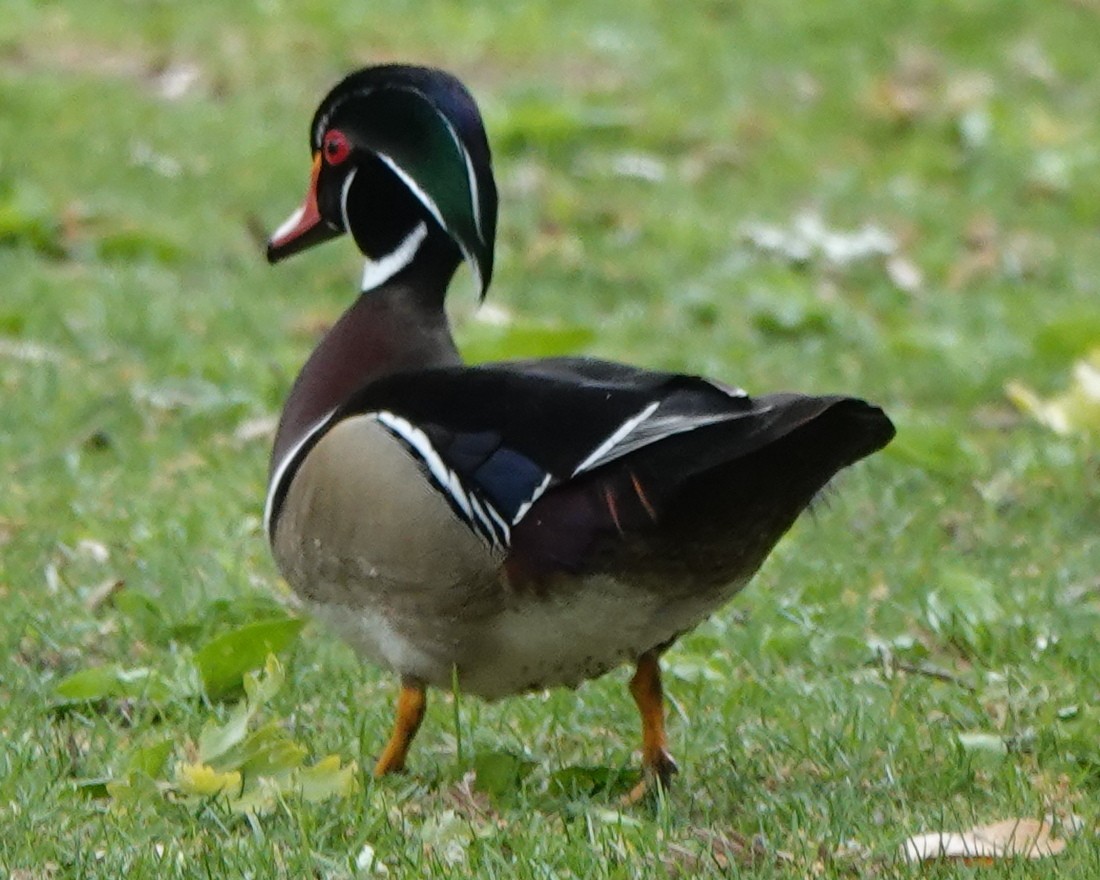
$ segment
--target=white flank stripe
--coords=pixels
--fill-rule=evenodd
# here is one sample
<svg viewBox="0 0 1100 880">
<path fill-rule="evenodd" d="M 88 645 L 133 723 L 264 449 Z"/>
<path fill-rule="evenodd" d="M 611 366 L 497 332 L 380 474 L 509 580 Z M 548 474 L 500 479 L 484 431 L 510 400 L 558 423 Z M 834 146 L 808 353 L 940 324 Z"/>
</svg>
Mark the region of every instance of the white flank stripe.
<svg viewBox="0 0 1100 880">
<path fill-rule="evenodd" d="M 527 501 L 520 505 L 512 519 L 512 526 L 516 525 L 526 514 L 531 507 L 546 490 L 552 479 L 552 474 L 547 473 L 541 483 L 536 488 L 531 496 Z"/>
<path fill-rule="evenodd" d="M 378 421 L 399 435 L 414 448 L 428 467 L 436 481 L 452 496 L 456 503 L 470 519 L 474 516 L 470 501 L 456 474 L 447 467 L 432 445 L 426 434 L 406 420 L 388 411 L 379 411 L 375 415 Z"/>
<path fill-rule="evenodd" d="M 427 235 L 427 225 L 421 221 L 392 252 L 377 260 L 369 260 L 365 262 L 361 286 L 361 290 L 365 292 L 376 289 L 410 264 Z"/>
<path fill-rule="evenodd" d="M 331 411 L 310 427 L 303 436 L 284 456 L 273 471 L 269 484 L 265 504 L 263 520 L 265 531 L 270 533 L 274 501 L 288 468 L 302 448 L 326 425 L 332 415 Z"/>
<path fill-rule="evenodd" d="M 573 473 L 573 477 L 590 468 L 602 458 L 659 407 L 661 401 L 656 401 L 650 404 L 637 414 L 626 421 L 617 429 L 586 458 L 576 468 Z"/>
<path fill-rule="evenodd" d="M 357 168 L 353 167 L 347 175 L 341 187 L 340 203 L 343 222 L 343 230 L 345 233 L 350 232 L 350 226 L 347 208 L 348 192 L 357 172 Z"/>
<path fill-rule="evenodd" d="M 450 496 L 466 517 L 492 544 L 502 547 L 506 546 L 510 538 L 510 529 L 490 503 L 480 500 L 464 488 L 458 475 L 448 467 L 436 451 L 425 433 L 405 419 L 388 411 L 378 411 L 372 415 L 382 424 L 401 437 L 416 451 L 431 473 L 437 484 Z"/>
<path fill-rule="evenodd" d="M 476 496 L 470 493 L 469 498 L 475 515 L 482 525 L 485 533 L 490 536 L 493 544 L 504 546 L 508 539 L 509 532 L 507 527 L 496 513 L 488 502 L 483 506 Z"/>
<path fill-rule="evenodd" d="M 444 483 L 451 495 L 453 496 L 460 507 L 469 518 L 473 519 L 474 515 L 470 497 L 465 490 L 456 474 L 447 470 L 448 478 L 448 482 Z"/>
<path fill-rule="evenodd" d="M 505 543 L 510 540 L 510 528 L 491 504 L 487 504 L 487 508 L 488 512 L 498 526 L 500 533 L 503 535 Z"/>
</svg>

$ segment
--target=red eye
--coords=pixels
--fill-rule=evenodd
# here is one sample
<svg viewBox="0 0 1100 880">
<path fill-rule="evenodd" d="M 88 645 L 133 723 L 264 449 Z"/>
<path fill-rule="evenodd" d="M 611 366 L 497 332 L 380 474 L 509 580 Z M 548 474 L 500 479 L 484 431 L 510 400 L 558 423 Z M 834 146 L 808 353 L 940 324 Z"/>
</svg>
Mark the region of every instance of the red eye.
<svg viewBox="0 0 1100 880">
<path fill-rule="evenodd" d="M 332 129 L 324 135 L 322 148 L 325 159 L 329 165 L 339 165 L 347 159 L 351 151 L 351 146 L 346 136 L 340 130 Z"/>
</svg>

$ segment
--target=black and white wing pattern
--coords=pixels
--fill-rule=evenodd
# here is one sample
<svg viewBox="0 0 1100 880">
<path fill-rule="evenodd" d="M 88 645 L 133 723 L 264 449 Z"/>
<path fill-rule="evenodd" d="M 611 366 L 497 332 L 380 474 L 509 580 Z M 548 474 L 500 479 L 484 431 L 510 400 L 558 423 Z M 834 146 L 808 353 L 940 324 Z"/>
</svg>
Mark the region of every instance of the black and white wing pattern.
<svg viewBox="0 0 1100 880">
<path fill-rule="evenodd" d="M 730 572 L 747 564 L 752 548 L 769 548 L 835 472 L 887 443 L 894 430 L 880 410 L 854 398 L 776 394 L 752 398 L 740 390 L 692 376 L 652 372 L 598 360 L 561 358 L 470 367 L 444 367 L 391 374 L 363 388 L 316 426 L 274 469 L 265 519 L 271 536 L 297 469 L 328 430 L 345 419 L 370 417 L 407 448 L 424 476 L 459 519 L 526 577 L 589 570 L 642 546 L 630 536 L 663 534 L 662 543 L 648 543 L 648 567 L 657 565 L 655 554 L 687 552 L 677 543 L 710 534 L 728 550 Z"/>
<path fill-rule="evenodd" d="M 547 490 L 597 470 L 669 437 L 753 414 L 754 404 L 741 390 L 722 387 L 695 377 L 658 373 L 591 359 L 562 358 L 474 367 L 439 368 L 390 375 L 365 387 L 329 418 L 332 424 L 346 417 L 369 415 L 390 431 L 419 460 L 426 475 L 466 523 L 494 546 L 508 547 L 512 530 Z"/>
</svg>

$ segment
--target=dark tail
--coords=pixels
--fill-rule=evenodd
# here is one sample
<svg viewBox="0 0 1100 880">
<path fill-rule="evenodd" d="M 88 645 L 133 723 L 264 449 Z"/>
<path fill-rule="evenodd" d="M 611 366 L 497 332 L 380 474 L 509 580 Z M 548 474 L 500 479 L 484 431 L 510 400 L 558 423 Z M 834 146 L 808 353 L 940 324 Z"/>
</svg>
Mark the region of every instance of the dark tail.
<svg viewBox="0 0 1100 880">
<path fill-rule="evenodd" d="M 753 409 L 724 422 L 669 437 L 545 495 L 539 519 L 522 523 L 513 533 L 513 550 L 538 570 L 594 568 L 659 572 L 681 568 L 719 584 L 751 575 L 794 521 L 837 472 L 884 447 L 895 434 L 894 426 L 880 408 L 859 399 L 778 394 L 753 399 Z"/>
</svg>

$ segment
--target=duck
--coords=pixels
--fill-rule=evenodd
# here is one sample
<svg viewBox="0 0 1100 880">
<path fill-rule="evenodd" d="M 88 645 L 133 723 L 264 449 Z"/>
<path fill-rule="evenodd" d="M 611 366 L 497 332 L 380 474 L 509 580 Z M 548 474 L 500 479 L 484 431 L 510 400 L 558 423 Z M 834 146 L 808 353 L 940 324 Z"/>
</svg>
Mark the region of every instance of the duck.
<svg viewBox="0 0 1100 880">
<path fill-rule="evenodd" d="M 307 610 L 345 639 L 364 660 L 394 674 L 399 683 L 393 731 L 373 766 L 376 778 L 402 771 L 426 710 L 428 688 L 451 689 L 490 700 L 557 687 L 574 688 L 626 664 L 634 668 L 628 687 L 642 720 L 641 777 L 628 800 L 668 787 L 677 768 L 667 736 L 660 658 L 675 642 L 724 605 L 747 584 L 782 536 L 838 472 L 886 446 L 895 429 L 881 408 L 856 397 L 782 392 L 753 396 L 727 382 L 579 356 L 464 364 L 443 306 L 453 275 L 467 263 L 483 300 L 493 274 L 498 200 L 488 139 L 476 102 L 461 81 L 443 70 L 408 64 L 384 64 L 359 69 L 339 81 L 322 100 L 309 125 L 310 175 L 305 199 L 266 243 L 271 264 L 348 233 L 366 259 L 358 296 L 320 340 L 292 385 L 276 429 L 263 522 L 278 569 Z"/>
</svg>

